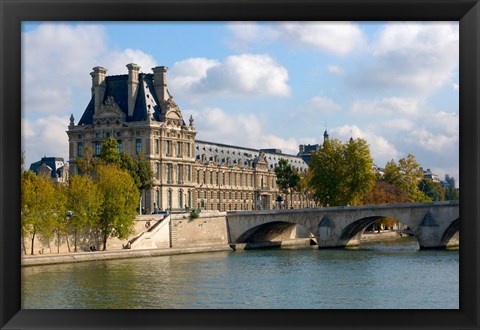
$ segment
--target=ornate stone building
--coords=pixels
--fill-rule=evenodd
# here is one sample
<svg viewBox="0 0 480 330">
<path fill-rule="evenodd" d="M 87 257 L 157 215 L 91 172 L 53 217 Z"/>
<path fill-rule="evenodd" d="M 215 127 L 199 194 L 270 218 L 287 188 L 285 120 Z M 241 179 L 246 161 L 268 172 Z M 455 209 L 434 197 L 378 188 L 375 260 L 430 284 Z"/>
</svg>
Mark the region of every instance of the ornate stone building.
<svg viewBox="0 0 480 330">
<path fill-rule="evenodd" d="M 76 163 L 77 157 L 83 157 L 86 146 L 91 148 L 95 156 L 99 156 L 103 140 L 112 137 L 117 139 L 119 152 L 123 151 L 133 156 L 140 153 L 149 161 L 154 173 L 154 189 L 142 192 L 142 206 L 148 213 L 158 208 L 175 212 L 195 208 L 210 210 L 238 210 L 269 209 L 277 207 L 276 198 L 280 193 L 276 185 L 275 166 L 282 157 L 300 172 L 307 172 L 308 166 L 301 157 L 283 154 L 278 149 L 253 149 L 195 140 L 196 134 L 193 117 L 186 124 L 180 109 L 167 89 L 166 76 L 167 68 L 163 66 L 152 68 L 153 74 L 140 73 L 138 64 L 127 64 L 128 75 L 106 76 L 107 69 L 100 67 L 93 68 L 92 77 L 91 99 L 81 118 L 76 125 L 72 114 L 68 128 L 70 174 L 79 173 Z M 306 207 L 308 202 L 298 193 L 294 198 L 293 207 Z"/>
</svg>

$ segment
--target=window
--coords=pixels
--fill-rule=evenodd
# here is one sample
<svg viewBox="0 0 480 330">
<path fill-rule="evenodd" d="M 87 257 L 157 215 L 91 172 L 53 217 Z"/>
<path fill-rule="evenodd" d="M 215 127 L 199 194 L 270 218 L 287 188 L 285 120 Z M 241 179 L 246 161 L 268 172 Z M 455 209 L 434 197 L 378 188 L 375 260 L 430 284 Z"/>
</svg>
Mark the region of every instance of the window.
<svg viewBox="0 0 480 330">
<path fill-rule="evenodd" d="M 188 165 L 186 167 L 187 175 L 187 179 L 189 183 L 191 180 L 191 167 L 192 166 Z"/>
<path fill-rule="evenodd" d="M 171 146 L 172 142 L 170 141 L 166 141 L 166 156 L 171 156 L 172 148 L 172 144 Z"/>
<path fill-rule="evenodd" d="M 181 157 L 182 156 L 181 147 L 182 143 L 180 142 L 176 142 L 176 155 L 177 157 Z"/>
<path fill-rule="evenodd" d="M 222 176 L 222 184 L 225 185 L 225 174 L 223 171 Z"/>
<path fill-rule="evenodd" d="M 117 150 L 120 155 L 123 151 L 123 144 L 122 140 L 117 140 Z"/>
<path fill-rule="evenodd" d="M 154 149 L 156 154 L 160 153 L 159 152 L 159 139 L 155 139 L 154 144 Z"/>
<path fill-rule="evenodd" d="M 83 134 L 78 134 L 77 137 L 78 139 L 82 139 L 83 138 Z"/>
<path fill-rule="evenodd" d="M 188 157 L 190 157 L 190 143 L 186 143 L 185 146 L 185 150 L 187 158 Z"/>
<path fill-rule="evenodd" d="M 155 193 L 155 203 L 156 203 L 154 208 L 157 209 L 159 208 L 160 194 L 159 190 L 156 190 Z"/>
<path fill-rule="evenodd" d="M 182 180 L 182 165 L 177 165 L 177 182 L 179 183 L 183 183 Z"/>
<path fill-rule="evenodd" d="M 155 164 L 155 177 L 157 180 L 160 179 L 160 164 L 161 163 L 157 162 Z"/>
<path fill-rule="evenodd" d="M 197 170 L 197 183 L 200 184 L 200 170 Z"/>
<path fill-rule="evenodd" d="M 99 141 L 95 141 L 95 156 L 99 156 L 101 151 L 101 142 Z"/>
<path fill-rule="evenodd" d="M 117 137 L 121 137 L 122 136 L 122 132 L 117 132 Z"/>
<path fill-rule="evenodd" d="M 172 183 L 172 164 L 166 164 L 166 175 L 167 183 Z"/>
<path fill-rule="evenodd" d="M 136 139 L 136 152 L 139 153 L 142 151 L 142 143 L 141 139 Z"/>
<path fill-rule="evenodd" d="M 111 132 L 108 132 L 105 134 L 106 138 L 109 138 L 111 134 L 109 133 Z"/>
<path fill-rule="evenodd" d="M 77 142 L 77 156 L 79 157 L 83 157 L 83 142 Z"/>
<path fill-rule="evenodd" d="M 179 191 L 178 198 L 178 206 L 179 208 L 183 208 L 184 207 L 183 204 L 183 192 L 181 191 Z"/>
<path fill-rule="evenodd" d="M 209 179 L 211 185 L 212 183 L 213 185 L 213 173 L 214 172 L 210 171 L 210 181 Z"/>
<path fill-rule="evenodd" d="M 187 193 L 187 202 L 186 204 L 189 209 L 191 206 L 191 193 L 190 189 Z"/>
<path fill-rule="evenodd" d="M 171 210 L 172 206 L 172 192 L 173 191 L 169 190 L 167 192 L 167 209 Z"/>
</svg>

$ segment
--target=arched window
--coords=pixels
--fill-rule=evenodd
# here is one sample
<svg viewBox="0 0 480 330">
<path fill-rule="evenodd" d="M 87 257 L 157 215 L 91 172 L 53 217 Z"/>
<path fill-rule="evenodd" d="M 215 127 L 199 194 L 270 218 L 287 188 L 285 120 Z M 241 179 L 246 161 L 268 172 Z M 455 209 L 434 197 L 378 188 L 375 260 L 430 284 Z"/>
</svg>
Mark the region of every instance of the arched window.
<svg viewBox="0 0 480 330">
<path fill-rule="evenodd" d="M 170 210 L 172 209 L 172 190 L 169 189 L 167 192 L 167 209 Z"/>
<path fill-rule="evenodd" d="M 183 192 L 181 189 L 178 193 L 178 206 L 181 210 L 184 207 L 183 202 Z"/>
<path fill-rule="evenodd" d="M 186 204 L 188 208 L 191 208 L 191 191 L 189 191 L 191 190 L 187 191 L 187 202 Z"/>
</svg>

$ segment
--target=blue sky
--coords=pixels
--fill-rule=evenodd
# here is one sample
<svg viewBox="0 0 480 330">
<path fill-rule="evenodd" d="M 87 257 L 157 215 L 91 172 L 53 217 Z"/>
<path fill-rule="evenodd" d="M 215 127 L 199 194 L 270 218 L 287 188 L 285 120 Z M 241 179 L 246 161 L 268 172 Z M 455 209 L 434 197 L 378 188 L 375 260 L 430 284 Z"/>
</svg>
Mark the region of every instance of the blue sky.
<svg viewBox="0 0 480 330">
<path fill-rule="evenodd" d="M 138 63 L 142 72 L 149 73 L 154 66 L 163 65 L 169 68 L 167 75 L 168 89 L 182 110 L 184 117 L 194 116 L 198 139 L 255 148 L 280 148 L 284 153 L 297 154 L 299 144 L 322 143 L 325 127 L 332 138 L 343 140 L 361 137 L 367 140 L 376 164 L 382 168 L 391 158 L 396 161 L 412 152 L 424 168 L 429 168 L 442 178 L 448 173 L 459 181 L 459 43 L 459 22 L 398 22 L 394 23 L 382 22 L 220 22 L 104 23 L 45 22 L 22 24 L 22 147 L 26 154 L 26 166 L 44 156 L 68 157 L 68 141 L 66 132 L 71 113 L 77 123 L 90 99 L 91 78 L 89 74 L 96 65 L 108 68 L 107 74 L 127 74 L 127 63 Z"/>
</svg>

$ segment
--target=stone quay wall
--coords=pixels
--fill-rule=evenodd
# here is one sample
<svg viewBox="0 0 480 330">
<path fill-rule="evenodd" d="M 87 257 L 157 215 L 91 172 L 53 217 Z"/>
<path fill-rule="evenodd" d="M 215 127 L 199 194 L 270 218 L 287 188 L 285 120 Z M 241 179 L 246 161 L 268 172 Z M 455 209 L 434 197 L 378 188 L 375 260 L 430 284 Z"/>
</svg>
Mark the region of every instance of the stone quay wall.
<svg viewBox="0 0 480 330">
<path fill-rule="evenodd" d="M 149 249 L 182 248 L 221 245 L 228 245 L 228 231 L 225 212 L 211 211 L 213 212 L 201 212 L 198 218 L 190 219 L 190 213 L 172 214 L 164 219 L 162 215 L 139 215 L 135 220 L 134 231 L 127 239 L 109 238 L 107 242 L 107 251 L 116 251 L 126 249 L 128 245 L 130 250 Z M 59 238 L 55 236 L 48 242 L 37 234 L 34 244 L 34 255 L 68 253 L 74 251 L 74 235 L 69 235 L 67 244 L 67 236 L 63 235 Z M 97 233 L 85 232 L 77 235 L 77 252 L 89 252 L 92 245 L 98 251 L 103 248 L 102 237 Z M 31 255 L 31 239 L 27 237 L 21 241 L 22 255 Z"/>
</svg>

